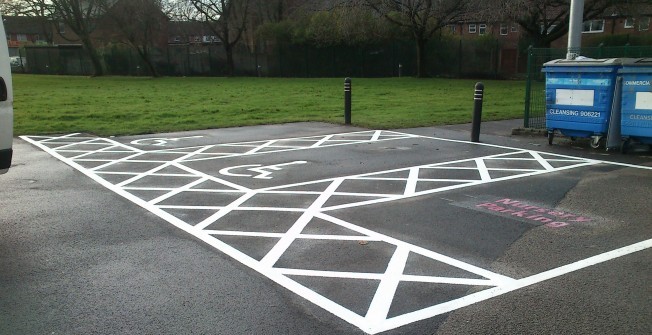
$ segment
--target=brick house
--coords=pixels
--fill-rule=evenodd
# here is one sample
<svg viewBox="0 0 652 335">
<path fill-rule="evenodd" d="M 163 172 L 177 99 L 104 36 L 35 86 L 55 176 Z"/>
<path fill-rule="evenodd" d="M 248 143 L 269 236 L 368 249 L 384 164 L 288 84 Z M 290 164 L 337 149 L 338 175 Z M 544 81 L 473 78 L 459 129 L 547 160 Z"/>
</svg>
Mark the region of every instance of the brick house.
<svg viewBox="0 0 652 335">
<path fill-rule="evenodd" d="M 38 45 L 47 45 L 52 39 L 53 32 L 49 22 L 39 18 L 20 16 L 3 16 L 3 18 L 6 36 L 9 48 L 10 56 L 18 56 L 18 49 L 25 46 Z"/>
</svg>

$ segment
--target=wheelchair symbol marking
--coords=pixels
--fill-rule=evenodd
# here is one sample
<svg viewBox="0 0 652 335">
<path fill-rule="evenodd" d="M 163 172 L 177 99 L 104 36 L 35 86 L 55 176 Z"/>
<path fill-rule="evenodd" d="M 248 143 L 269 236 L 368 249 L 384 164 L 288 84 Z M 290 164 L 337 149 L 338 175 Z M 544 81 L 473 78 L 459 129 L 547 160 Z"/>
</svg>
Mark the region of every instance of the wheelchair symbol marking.
<svg viewBox="0 0 652 335">
<path fill-rule="evenodd" d="M 291 162 L 264 166 L 260 164 L 256 164 L 242 165 L 224 168 L 219 171 L 220 174 L 228 176 L 245 177 L 249 177 L 257 179 L 272 179 L 273 177 L 269 176 L 275 171 L 280 171 L 283 167 L 293 165 L 306 164 L 308 161 L 295 161 Z M 234 170 L 238 170 L 240 169 L 244 169 L 247 171 L 253 172 L 253 174 L 247 173 L 235 173 L 230 171 Z"/>
</svg>

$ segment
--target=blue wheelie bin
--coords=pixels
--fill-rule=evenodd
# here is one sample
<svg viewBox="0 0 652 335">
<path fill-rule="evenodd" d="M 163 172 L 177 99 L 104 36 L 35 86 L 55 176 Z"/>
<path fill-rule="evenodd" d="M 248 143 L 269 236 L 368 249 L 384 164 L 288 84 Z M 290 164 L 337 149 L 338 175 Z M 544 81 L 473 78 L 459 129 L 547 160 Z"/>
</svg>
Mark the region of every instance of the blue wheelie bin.
<svg viewBox="0 0 652 335">
<path fill-rule="evenodd" d="M 624 63 L 622 68 L 618 72 L 622 79 L 621 127 L 621 135 L 623 140 L 621 146 L 621 151 L 626 152 L 631 142 L 638 142 L 648 144 L 652 144 L 652 58 L 641 58 Z"/>
<path fill-rule="evenodd" d="M 608 130 L 617 72 L 621 65 L 621 59 L 598 59 L 570 60 L 560 59 L 545 63 L 542 70 L 546 75 L 546 126 L 548 133 L 548 143 L 552 144 L 555 132 L 558 131 L 572 139 L 579 137 L 592 138 L 591 145 L 594 149 L 600 146 Z"/>
</svg>

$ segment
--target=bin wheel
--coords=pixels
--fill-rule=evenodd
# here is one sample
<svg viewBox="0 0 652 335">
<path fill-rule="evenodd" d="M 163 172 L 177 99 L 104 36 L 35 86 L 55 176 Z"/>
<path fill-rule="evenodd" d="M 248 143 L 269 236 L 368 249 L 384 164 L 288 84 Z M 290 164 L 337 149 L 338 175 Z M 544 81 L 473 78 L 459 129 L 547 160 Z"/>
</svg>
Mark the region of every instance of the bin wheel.
<svg viewBox="0 0 652 335">
<path fill-rule="evenodd" d="M 591 148 L 596 149 L 600 147 L 603 143 L 604 137 L 602 136 L 593 136 L 590 142 L 590 144 Z"/>
<path fill-rule="evenodd" d="M 551 145 L 552 145 L 554 136 L 554 129 L 553 131 L 549 131 L 547 134 L 548 140 L 548 144 Z"/>
<path fill-rule="evenodd" d="M 626 154 L 629 148 L 630 140 L 628 139 L 621 142 L 620 150 L 622 154 Z"/>
</svg>

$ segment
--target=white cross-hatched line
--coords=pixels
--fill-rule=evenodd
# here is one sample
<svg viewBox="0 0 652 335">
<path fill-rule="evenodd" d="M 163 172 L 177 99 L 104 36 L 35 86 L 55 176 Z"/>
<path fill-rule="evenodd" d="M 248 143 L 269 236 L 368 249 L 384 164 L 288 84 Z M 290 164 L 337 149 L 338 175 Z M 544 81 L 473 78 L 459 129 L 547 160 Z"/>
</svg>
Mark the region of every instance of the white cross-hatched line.
<svg viewBox="0 0 652 335">
<path fill-rule="evenodd" d="M 47 137 L 43 136 L 47 139 L 38 142 L 43 143 L 49 142 L 53 140 L 57 140 L 66 138 L 75 137 L 75 136 L 81 134 L 79 133 L 73 133 L 69 134 L 60 136 L 52 137 Z M 95 137 L 93 137 L 76 137 L 79 139 L 91 139 Z M 36 136 L 39 137 L 41 136 Z"/>
<path fill-rule="evenodd" d="M 476 159 L 475 160 L 475 161 L 477 165 L 477 169 L 480 175 L 481 179 L 481 180 L 487 182 L 492 180 L 491 176 L 490 176 L 486 166 L 484 160 L 480 158 Z"/>
<path fill-rule="evenodd" d="M 268 147 L 277 142 L 276 140 L 271 140 L 253 149 L 246 152 L 245 154 L 249 155 L 257 152 L 267 147 Z"/>
<path fill-rule="evenodd" d="M 325 143 L 326 142 L 330 140 L 333 136 L 334 135 L 329 135 L 325 136 L 321 139 L 315 143 L 311 146 L 312 148 L 319 147 Z"/>
<path fill-rule="evenodd" d="M 251 198 L 256 195 L 256 191 L 249 191 L 236 200 L 221 209 L 216 213 L 195 225 L 195 229 L 202 230 L 229 213 Z"/>
<path fill-rule="evenodd" d="M 126 185 L 130 184 L 142 178 L 157 172 L 169 166 L 174 164 L 178 161 L 184 159 L 184 158 L 201 152 L 210 148 L 210 146 L 205 146 L 193 152 L 180 157 L 167 163 L 162 164 L 157 167 L 151 169 L 142 173 L 140 173 L 136 176 L 128 179 L 124 181 L 117 184 L 117 186 L 122 187 Z"/>
<path fill-rule="evenodd" d="M 181 187 L 177 188 L 174 190 L 160 196 L 149 201 L 150 204 L 156 204 L 160 202 L 176 195 L 185 191 L 186 190 L 191 188 L 208 180 L 208 178 L 202 177 Z"/>
<path fill-rule="evenodd" d="M 378 131 L 375 131 L 371 138 L 371 141 L 377 141 L 379 138 L 382 132 L 381 130 L 376 130 Z"/>
<path fill-rule="evenodd" d="M 262 266 L 272 267 L 311 220 L 313 216 L 326 202 L 340 185 L 344 179 L 334 179 L 326 189 L 312 204 L 291 227 L 286 234 L 263 258 L 261 261 Z"/>
<path fill-rule="evenodd" d="M 289 268 L 275 268 L 273 269 L 285 275 L 330 278 L 355 279 L 382 280 L 386 274 L 382 273 L 348 272 L 299 269 Z M 496 286 L 494 282 L 486 279 L 473 279 L 465 278 L 443 277 L 433 276 L 411 275 L 400 275 L 398 277 L 401 282 L 410 282 L 433 283 L 457 285 L 478 286 Z"/>
<path fill-rule="evenodd" d="M 544 169 L 550 171 L 555 169 L 552 165 L 543 158 L 539 153 L 535 152 L 531 152 L 531 154 Z"/>
<path fill-rule="evenodd" d="M 403 195 L 405 196 L 409 196 L 414 194 L 416 190 L 417 183 L 419 179 L 419 173 L 420 169 L 418 167 L 414 167 L 409 169 L 409 174 Z"/>
<path fill-rule="evenodd" d="M 409 253 L 409 249 L 405 246 L 402 245 L 397 247 L 390 261 L 378 287 L 365 317 L 370 324 L 384 321 L 387 317 L 389 310 L 402 276 L 407 260 Z"/>
<path fill-rule="evenodd" d="M 95 151 L 89 152 L 79 155 L 72 157 L 69 159 L 78 160 L 83 157 L 84 157 L 97 153 L 101 153 L 105 152 L 110 149 L 112 149 L 117 147 L 119 147 L 114 145 Z"/>
<path fill-rule="evenodd" d="M 403 241 L 372 231 L 323 212 L 337 208 L 348 208 L 397 200 L 458 188 L 566 170 L 601 163 L 597 161 L 578 158 L 564 158 L 545 153 L 538 153 L 548 163 L 555 161 L 551 157 L 572 163 L 566 167 L 540 170 L 528 169 L 503 169 L 486 167 L 488 159 L 510 160 L 508 156 L 531 152 L 522 150 L 503 154 L 462 160 L 477 163 L 479 158 L 485 165 L 472 168 L 488 175 L 490 171 L 524 172 L 505 178 L 471 180 L 423 179 L 418 178 L 419 169 L 427 169 L 435 166 L 450 170 L 457 168 L 443 165 L 455 163 L 447 162 L 405 168 L 392 171 L 404 171 L 406 177 L 394 179 L 406 183 L 400 194 L 394 195 L 349 191 L 361 181 L 385 180 L 379 175 L 390 171 L 380 171 L 362 175 L 342 177 L 255 190 L 250 190 L 190 168 L 176 160 L 166 164 L 185 170 L 190 175 L 170 173 L 165 175 L 191 176 L 213 181 L 233 190 L 195 189 L 199 184 L 182 188 L 149 187 L 151 191 L 209 193 L 228 193 L 243 194 L 240 198 L 225 206 L 180 206 L 171 201 L 171 205 L 153 205 L 127 191 L 140 189 L 131 185 L 116 186 L 100 178 L 101 172 L 89 170 L 43 145 L 34 144 L 115 192 L 164 219 L 298 295 L 369 333 L 376 333 L 429 317 L 434 313 L 453 310 L 468 305 L 467 296 L 474 303 L 502 294 L 505 288 L 509 291 L 568 272 L 576 270 L 584 265 L 571 267 L 525 282 L 507 277 Z M 289 246 L 296 240 L 315 240 L 324 245 L 333 241 L 378 241 L 384 248 L 387 244 L 396 249 L 384 273 L 377 273 L 324 271 L 320 269 L 281 269 L 272 267 L 285 255 L 290 259 L 293 253 L 288 254 Z M 479 293 L 491 290 L 492 294 L 482 295 L 470 294 L 462 298 L 410 313 L 388 318 L 388 312 L 398 285 L 402 282 L 413 282 L 490 287 Z M 381 282 L 364 317 L 329 299 L 329 294 L 322 295 L 288 276 L 299 276 L 377 280 Z M 285 233 L 277 232 L 227 231 L 227 225 L 220 227 L 222 217 L 227 223 L 242 219 L 245 225 L 249 217 L 267 217 L 268 213 L 240 213 L 229 217 L 225 216 L 238 211 L 265 211 L 272 215 L 282 212 L 298 212 L 284 216 L 294 225 Z M 441 276 L 407 275 L 403 273 L 408 257 L 414 254 L 467 271 L 483 278 L 456 278 Z M 238 236 L 256 238 L 275 238 L 286 241 L 278 244 L 260 261 L 227 244 L 230 240 L 219 241 L 220 236 Z M 286 207 L 244 207 L 248 200 L 262 193 L 273 194 L 310 194 L 319 196 L 308 208 L 291 208 L 297 204 L 289 201 Z M 183 216 L 174 216 L 192 209 L 216 211 L 211 217 L 194 226 L 184 221 Z M 344 207 L 323 207 L 328 200 L 337 195 L 347 196 L 354 200 L 367 196 L 378 198 L 373 200 L 348 204 Z M 347 235 L 331 235 L 305 234 L 303 228 L 310 227 L 323 232 L 329 223 L 351 230 Z M 424 181 L 437 181 L 458 183 L 452 188 L 424 188 L 430 186 Z M 291 187 L 317 183 L 328 184 L 304 189 L 316 189 L 325 191 L 290 191 Z M 348 192 L 337 191 L 348 180 L 357 181 L 344 187 Z M 379 139 L 390 134 L 368 131 L 365 135 L 381 134 Z M 192 157 L 196 152 L 180 153 L 185 157 Z M 284 257 L 280 265 L 291 267 Z M 254 198 L 250 204 L 261 204 Z M 147 175 L 155 175 L 164 173 L 151 172 Z M 333 180 L 339 180 L 339 185 L 334 185 Z M 130 175 L 137 174 L 132 172 L 121 172 Z M 263 154 L 268 152 L 257 152 L 252 154 Z M 309 226 L 313 221 L 317 226 Z M 524 160 L 513 157 L 515 161 Z M 143 192 L 149 188 L 142 187 Z"/>
<path fill-rule="evenodd" d="M 111 145 L 105 142 L 99 143 L 93 143 L 100 139 L 101 138 L 95 138 L 93 139 L 86 140 L 79 142 L 75 142 L 69 143 L 65 145 L 54 148 L 51 148 L 56 151 L 58 151 L 57 150 L 75 146 L 76 145 Z"/>
</svg>

